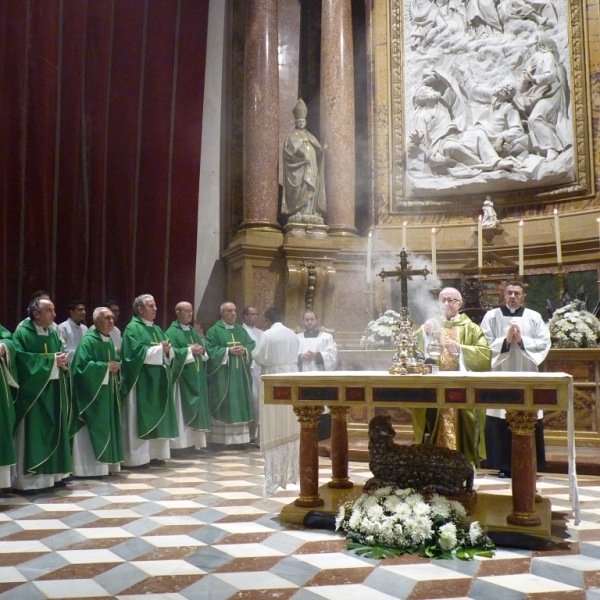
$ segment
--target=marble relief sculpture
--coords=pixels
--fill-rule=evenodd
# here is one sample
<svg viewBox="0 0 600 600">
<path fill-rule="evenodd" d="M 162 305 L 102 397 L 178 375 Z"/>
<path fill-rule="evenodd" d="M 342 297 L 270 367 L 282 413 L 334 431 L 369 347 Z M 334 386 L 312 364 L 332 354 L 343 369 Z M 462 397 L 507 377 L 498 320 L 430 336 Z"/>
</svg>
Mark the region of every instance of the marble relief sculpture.
<svg viewBox="0 0 600 600">
<path fill-rule="evenodd" d="M 570 110 L 570 73 L 564 66 L 570 64 L 568 25 L 566 16 L 566 0 L 413 0 L 405 5 L 405 118 L 406 192 L 408 197 L 517 190 L 574 181 L 573 120 Z"/>
<path fill-rule="evenodd" d="M 299 98 L 293 110 L 296 125 L 285 140 L 283 148 L 283 189 L 282 212 L 291 215 L 289 221 L 293 223 L 324 224 L 322 216 L 326 211 L 326 201 L 324 179 L 324 152 L 327 146 L 322 146 L 315 137 L 306 130 L 307 108 L 303 100 Z"/>
</svg>

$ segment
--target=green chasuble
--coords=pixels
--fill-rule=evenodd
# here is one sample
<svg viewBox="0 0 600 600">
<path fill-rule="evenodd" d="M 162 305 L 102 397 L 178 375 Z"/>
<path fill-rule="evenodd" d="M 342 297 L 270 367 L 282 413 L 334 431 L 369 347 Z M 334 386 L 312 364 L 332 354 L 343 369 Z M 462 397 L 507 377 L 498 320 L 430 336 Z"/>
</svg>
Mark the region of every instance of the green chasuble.
<svg viewBox="0 0 600 600">
<path fill-rule="evenodd" d="M 16 394 L 16 388 L 10 385 L 9 382 L 14 377 L 9 370 L 9 365 L 16 371 L 14 367 L 16 355 L 11 333 L 0 324 L 0 343 L 4 343 L 7 347 L 6 354 L 0 360 L 0 466 L 16 465 L 16 458 L 13 439 L 13 434 L 15 419 L 14 401 Z"/>
<path fill-rule="evenodd" d="M 158 325 L 147 325 L 140 317 L 134 316 L 124 331 L 121 350 L 121 397 L 125 398 L 135 386 L 137 398 L 137 415 L 138 437 L 143 440 L 173 438 L 179 435 L 172 393 L 171 366 L 164 354 L 161 365 L 144 364 L 148 349 L 168 339 Z"/>
<path fill-rule="evenodd" d="M 69 372 L 59 367 L 59 379 L 50 379 L 55 363 L 55 353 L 64 351 L 63 344 L 53 327 L 48 327 L 48 335 L 38 335 L 34 321 L 26 319 L 13 335 L 16 352 L 16 369 L 18 377 L 19 387 L 15 404 L 16 420 L 16 429 L 24 420 L 24 457 L 23 472 L 32 475 L 71 473 L 72 469 L 71 451 L 69 439 L 70 394 Z"/>
<path fill-rule="evenodd" d="M 192 326 L 187 330 L 183 329 L 178 321 L 174 321 L 165 333 L 170 340 L 175 354 L 175 360 L 173 364 L 173 384 L 179 383 L 180 389 L 183 419 L 186 426 L 199 431 L 210 431 L 210 416 L 208 404 L 208 390 L 205 363 L 201 356 L 194 356 L 194 362 L 185 364 L 189 346 L 194 344 L 205 345 L 197 331 Z"/>
<path fill-rule="evenodd" d="M 87 425 L 96 460 L 102 463 L 112 464 L 124 461 L 119 383 L 119 373 L 108 373 L 108 361 L 120 362 L 111 337 L 103 337 L 96 329 L 88 331 L 79 344 L 75 353 L 71 367 L 74 405 L 74 416 L 71 432 L 72 437 L 83 427 Z M 103 383 L 108 375 L 107 385 Z"/>
<path fill-rule="evenodd" d="M 206 350 L 209 356 L 208 365 L 208 378 L 211 415 L 214 419 L 229 424 L 239 424 L 253 421 L 252 388 L 250 370 L 251 354 L 255 347 L 255 343 L 243 327 L 236 323 L 232 329 L 225 328 L 225 323 L 221 320 L 208 330 L 206 336 Z M 242 356 L 229 355 L 227 363 L 223 364 L 223 360 L 230 347 L 242 345 L 246 348 L 246 354 Z"/>
<path fill-rule="evenodd" d="M 467 315 L 459 314 L 457 318 L 451 321 L 443 320 L 439 322 L 443 328 L 456 329 L 449 337 L 456 339 L 460 345 L 462 358 L 466 367 L 467 371 L 491 371 L 491 350 L 488 346 L 487 341 L 480 327 L 471 321 Z M 465 454 L 472 464 L 478 465 L 481 459 L 485 458 L 485 442 L 484 438 L 485 410 L 475 410 L 460 409 L 457 415 L 456 442 L 456 449 Z M 412 412 L 414 433 L 416 442 L 421 444 L 426 428 L 426 417 L 427 409 L 413 408 Z M 437 443 L 438 439 L 439 411 L 428 443 Z M 416 332 L 419 348 L 423 352 L 423 331 L 422 327 Z M 443 363 L 439 370 L 453 370 L 444 368 Z"/>
</svg>

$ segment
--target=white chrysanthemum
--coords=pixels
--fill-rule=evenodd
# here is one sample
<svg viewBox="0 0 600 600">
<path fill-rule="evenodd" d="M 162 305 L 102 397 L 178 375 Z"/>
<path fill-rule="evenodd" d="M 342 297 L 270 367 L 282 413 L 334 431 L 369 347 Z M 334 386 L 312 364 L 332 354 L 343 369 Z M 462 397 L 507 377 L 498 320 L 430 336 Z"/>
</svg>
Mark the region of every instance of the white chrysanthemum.
<svg viewBox="0 0 600 600">
<path fill-rule="evenodd" d="M 380 505 L 376 504 L 375 505 L 368 508 L 366 512 L 369 518 L 370 519 L 374 521 L 381 519 L 383 515 L 383 509 Z"/>
<path fill-rule="evenodd" d="M 410 536 L 415 544 L 419 544 L 424 541 L 430 538 L 433 532 L 432 527 L 432 522 L 428 517 L 420 516 L 413 519 L 405 524 L 405 530 L 409 532 Z"/>
<path fill-rule="evenodd" d="M 398 497 L 394 495 L 389 495 L 384 501 L 384 508 L 389 512 L 393 512 L 395 508 L 401 501 Z"/>
<path fill-rule="evenodd" d="M 460 502 L 453 500 L 448 500 L 449 504 L 452 511 L 456 513 L 458 516 L 465 517 L 466 515 L 466 511 L 464 507 Z"/>
<path fill-rule="evenodd" d="M 440 515 L 445 518 L 449 517 L 451 513 L 451 508 L 448 500 L 443 497 L 435 495 L 430 502 L 432 515 Z"/>
<path fill-rule="evenodd" d="M 412 509 L 415 516 L 426 516 L 430 515 L 431 511 L 431 507 L 427 504 L 423 502 L 419 502 L 414 505 Z"/>
<path fill-rule="evenodd" d="M 483 533 L 480 523 L 476 521 L 470 524 L 469 533 L 469 537 L 472 545 L 475 546 L 478 542 Z"/>
<path fill-rule="evenodd" d="M 366 496 L 368 497 L 364 499 L 362 503 L 362 507 L 366 510 L 373 506 L 377 504 L 377 498 L 374 496 Z"/>
<path fill-rule="evenodd" d="M 411 518 L 412 514 L 411 507 L 405 503 L 399 503 L 394 509 L 394 513 L 399 521 L 404 522 Z"/>
<path fill-rule="evenodd" d="M 391 486 L 385 486 L 385 487 L 378 488 L 374 494 L 375 497 L 380 498 L 388 496 L 392 491 L 392 490 Z"/>
<path fill-rule="evenodd" d="M 409 488 L 406 489 L 396 489 L 394 492 L 395 496 L 396 495 L 400 498 L 404 498 L 412 493 L 412 490 Z"/>
<path fill-rule="evenodd" d="M 405 499 L 406 504 L 407 504 L 412 507 L 419 503 L 423 502 L 423 496 L 417 492 L 408 495 Z"/>
<path fill-rule="evenodd" d="M 452 550 L 456 546 L 457 540 L 457 531 L 455 523 L 447 523 L 440 527 L 439 531 L 439 535 L 440 545 L 443 550 Z"/>
</svg>

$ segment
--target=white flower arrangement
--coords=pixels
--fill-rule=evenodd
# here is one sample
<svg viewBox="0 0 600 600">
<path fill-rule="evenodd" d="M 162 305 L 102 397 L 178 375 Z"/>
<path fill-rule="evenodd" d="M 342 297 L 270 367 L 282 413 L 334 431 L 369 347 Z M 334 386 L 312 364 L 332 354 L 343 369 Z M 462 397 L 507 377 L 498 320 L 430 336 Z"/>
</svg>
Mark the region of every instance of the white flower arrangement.
<svg viewBox="0 0 600 600">
<path fill-rule="evenodd" d="M 591 348 L 598 347 L 598 338 L 600 335 L 600 321 L 592 314 L 585 310 L 585 305 L 581 302 L 576 300 L 554 311 L 554 313 L 549 323 L 550 334 L 553 347 L 560 348 Z"/>
<path fill-rule="evenodd" d="M 375 320 L 370 322 L 360 340 L 360 344 L 361 348 L 369 350 L 380 349 L 395 349 L 395 338 L 397 333 L 396 328 L 396 322 L 400 319 L 400 315 L 396 312 L 392 310 L 388 310 Z"/>
<path fill-rule="evenodd" d="M 380 488 L 372 494 L 363 494 L 354 501 L 347 501 L 341 505 L 336 520 L 336 530 L 344 530 L 351 541 L 347 548 L 367 557 L 381 559 L 409 553 L 431 558 L 457 558 L 470 561 L 475 555 L 492 557 L 495 546 L 478 522 L 471 523 L 462 504 L 439 495 L 424 496 L 410 489 L 393 489 L 389 486 Z"/>
</svg>

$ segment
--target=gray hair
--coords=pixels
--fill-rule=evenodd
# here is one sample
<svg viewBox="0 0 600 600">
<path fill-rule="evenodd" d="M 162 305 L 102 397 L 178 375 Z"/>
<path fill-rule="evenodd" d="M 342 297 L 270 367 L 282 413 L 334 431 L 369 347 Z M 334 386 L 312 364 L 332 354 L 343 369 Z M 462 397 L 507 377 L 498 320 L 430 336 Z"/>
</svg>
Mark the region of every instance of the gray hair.
<svg viewBox="0 0 600 600">
<path fill-rule="evenodd" d="M 47 298 L 42 298 L 38 296 L 33 300 L 31 302 L 28 307 L 27 313 L 29 318 L 33 319 L 33 313 L 35 312 L 39 312 L 42 310 L 41 303 L 43 300 L 47 300 Z"/>
<path fill-rule="evenodd" d="M 93 322 L 96 323 L 96 321 L 100 319 L 102 315 L 105 311 L 112 312 L 109 308 L 102 306 L 94 309 L 93 314 Z"/>
<path fill-rule="evenodd" d="M 232 304 L 235 308 L 235 304 L 233 302 L 229 301 L 226 301 L 222 303 L 220 307 L 220 314 L 222 314 L 227 304 Z"/>
<path fill-rule="evenodd" d="M 143 294 L 137 297 L 136 297 L 133 303 L 133 312 L 136 317 L 140 315 L 139 309 L 145 307 L 148 299 L 154 299 L 152 295 L 148 294 Z"/>
</svg>

